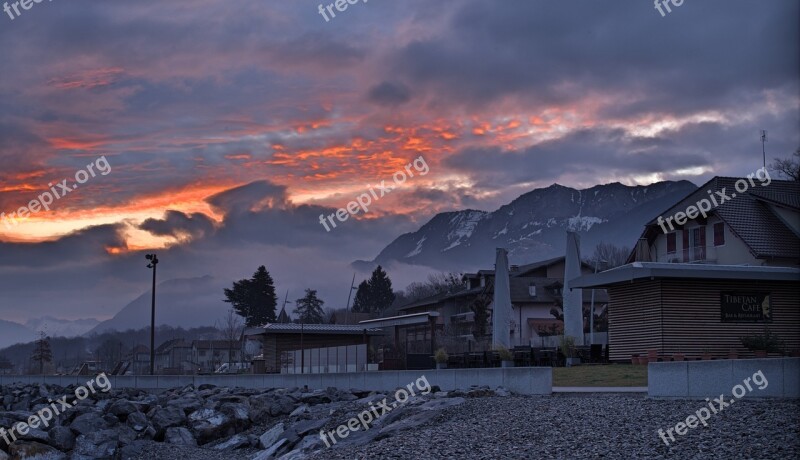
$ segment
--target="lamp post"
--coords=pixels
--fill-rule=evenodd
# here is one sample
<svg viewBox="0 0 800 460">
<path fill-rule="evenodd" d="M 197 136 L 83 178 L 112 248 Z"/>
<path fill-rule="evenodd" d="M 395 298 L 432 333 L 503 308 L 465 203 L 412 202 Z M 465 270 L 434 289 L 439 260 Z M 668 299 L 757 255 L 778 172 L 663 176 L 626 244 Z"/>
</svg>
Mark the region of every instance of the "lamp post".
<svg viewBox="0 0 800 460">
<path fill-rule="evenodd" d="M 150 261 L 146 268 L 152 268 L 153 272 L 151 306 L 151 323 L 150 346 L 150 375 L 154 375 L 154 365 L 155 351 L 154 346 L 155 342 L 154 338 L 155 320 L 155 303 L 156 281 L 156 267 L 159 261 L 156 254 L 146 254 L 146 259 Z"/>
<path fill-rule="evenodd" d="M 590 345 L 594 345 L 594 306 L 595 290 L 593 287 L 591 293 L 590 318 Z M 607 260 L 601 259 L 595 259 L 595 265 L 594 274 L 597 274 L 598 269 L 598 265 L 600 262 L 607 263 Z"/>
</svg>

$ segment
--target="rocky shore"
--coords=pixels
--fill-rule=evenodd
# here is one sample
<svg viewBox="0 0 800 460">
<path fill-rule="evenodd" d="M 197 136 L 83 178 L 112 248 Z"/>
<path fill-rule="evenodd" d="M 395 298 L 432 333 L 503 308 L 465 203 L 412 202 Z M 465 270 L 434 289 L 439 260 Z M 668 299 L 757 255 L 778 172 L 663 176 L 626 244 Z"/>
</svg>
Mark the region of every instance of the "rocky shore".
<svg viewBox="0 0 800 460">
<path fill-rule="evenodd" d="M 468 459 L 607 458 L 747 458 L 783 459 L 800 457 L 800 402 L 796 400 L 742 400 L 710 419 L 707 427 L 700 426 L 666 446 L 657 431 L 674 425 L 703 405 L 698 401 L 649 400 L 642 395 L 554 395 L 546 398 L 511 395 L 503 389 L 473 388 L 467 391 L 440 392 L 435 386 L 426 394 L 417 394 L 400 403 L 393 393 L 352 390 L 309 390 L 305 388 L 257 390 L 200 385 L 168 390 L 160 393 L 123 389 L 94 394 L 52 421 L 48 427 L 32 428 L 9 445 L 0 439 L 0 458 L 81 459 L 104 458 L 143 459 L 254 459 L 401 459 L 440 458 Z M 0 426 L 8 430 L 64 395 L 72 394 L 75 388 L 41 385 L 17 385 L 1 387 Z M 367 412 L 383 415 L 367 422 L 368 431 L 357 421 Z"/>
</svg>

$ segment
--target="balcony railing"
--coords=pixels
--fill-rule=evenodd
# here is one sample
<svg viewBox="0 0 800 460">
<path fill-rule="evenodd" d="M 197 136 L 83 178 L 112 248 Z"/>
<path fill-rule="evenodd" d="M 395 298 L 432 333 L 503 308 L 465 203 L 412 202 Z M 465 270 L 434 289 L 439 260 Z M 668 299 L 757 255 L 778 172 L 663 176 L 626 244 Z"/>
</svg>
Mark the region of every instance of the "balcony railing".
<svg viewBox="0 0 800 460">
<path fill-rule="evenodd" d="M 694 247 L 685 249 L 681 251 L 659 255 L 658 262 L 669 263 L 716 263 L 717 258 L 716 249 L 712 246 L 707 246 L 705 247 Z"/>
</svg>

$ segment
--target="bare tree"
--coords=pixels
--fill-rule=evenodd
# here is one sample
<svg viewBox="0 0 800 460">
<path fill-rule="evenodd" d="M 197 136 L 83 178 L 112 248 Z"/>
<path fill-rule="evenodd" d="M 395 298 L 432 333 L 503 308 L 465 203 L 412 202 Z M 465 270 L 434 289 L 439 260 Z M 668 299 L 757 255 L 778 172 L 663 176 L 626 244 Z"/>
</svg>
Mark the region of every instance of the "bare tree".
<svg viewBox="0 0 800 460">
<path fill-rule="evenodd" d="M 800 181 L 800 147 L 791 155 L 795 158 L 790 157 L 785 159 L 780 159 L 776 158 L 774 162 L 768 166 L 770 169 L 778 172 L 779 175 L 793 181 Z"/>
<path fill-rule="evenodd" d="M 228 358 L 229 372 L 232 366 L 233 356 L 233 343 L 238 342 L 243 330 L 243 322 L 241 317 L 231 307 L 221 321 L 218 321 L 216 326 L 223 336 L 224 340 L 228 342 Z"/>
<path fill-rule="evenodd" d="M 608 269 L 624 265 L 631 251 L 629 247 L 619 247 L 609 243 L 602 242 L 597 245 L 591 258 L 586 261 L 594 267 L 596 263 L 599 269 L 600 270 Z"/>
<path fill-rule="evenodd" d="M 415 282 L 408 285 L 404 291 L 405 301 L 409 302 L 445 292 L 456 292 L 464 288 L 465 286 L 462 280 L 462 274 L 458 273 L 449 273 L 441 272 L 428 275 L 426 282 Z"/>
</svg>

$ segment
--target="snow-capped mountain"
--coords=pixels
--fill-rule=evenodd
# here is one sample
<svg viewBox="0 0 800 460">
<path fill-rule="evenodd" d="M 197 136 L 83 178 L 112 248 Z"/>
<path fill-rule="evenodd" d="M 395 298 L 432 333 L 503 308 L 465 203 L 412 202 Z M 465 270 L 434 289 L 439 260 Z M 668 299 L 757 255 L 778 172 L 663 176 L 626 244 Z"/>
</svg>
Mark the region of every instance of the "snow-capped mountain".
<svg viewBox="0 0 800 460">
<path fill-rule="evenodd" d="M 55 318 L 48 316 L 40 318 L 30 319 L 24 324 L 27 328 L 33 331 L 43 331 L 47 335 L 51 337 L 72 337 L 81 336 L 96 326 L 100 323 L 97 319 L 92 318 L 72 320 L 67 320 Z"/>
<path fill-rule="evenodd" d="M 442 213 L 437 215 L 415 232 L 402 235 L 383 249 L 373 261 L 357 261 L 353 264 L 365 269 L 377 263 L 387 265 L 394 261 L 431 267 L 442 270 L 464 271 L 490 266 L 496 247 L 508 247 L 510 262 L 520 264 L 527 263 L 563 254 L 567 229 L 581 233 L 582 253 L 588 256 L 593 252 L 595 245 L 602 241 L 632 248 L 640 234 L 645 223 L 694 190 L 697 186 L 687 181 L 667 181 L 644 186 L 628 186 L 618 183 L 595 186 L 584 190 L 578 190 L 556 184 L 529 192 L 492 212 L 469 210 Z"/>
</svg>

